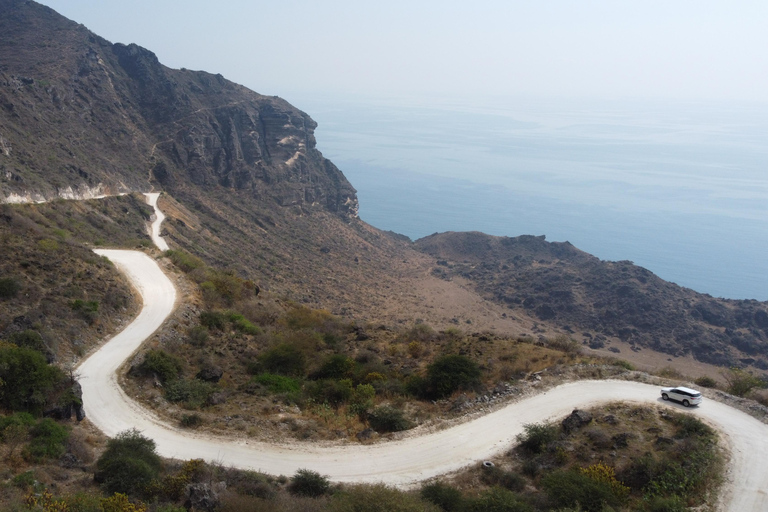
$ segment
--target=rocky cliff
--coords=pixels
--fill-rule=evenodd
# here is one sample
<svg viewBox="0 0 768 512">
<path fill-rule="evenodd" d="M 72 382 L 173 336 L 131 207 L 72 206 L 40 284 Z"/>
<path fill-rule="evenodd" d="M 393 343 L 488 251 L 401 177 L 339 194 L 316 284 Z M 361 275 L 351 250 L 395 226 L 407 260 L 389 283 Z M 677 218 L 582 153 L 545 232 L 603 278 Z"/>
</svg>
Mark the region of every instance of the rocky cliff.
<svg viewBox="0 0 768 512">
<path fill-rule="evenodd" d="M 136 45 L 112 44 L 46 7 L 27 0 L 0 0 L 0 123 L 0 201 L 49 198 L 64 195 L 76 197 L 92 195 L 95 189 L 107 195 L 131 190 L 148 190 L 156 184 L 167 190 L 189 187 L 224 187 L 248 192 L 254 199 L 305 208 L 319 207 L 351 217 L 357 214 L 356 192 L 339 170 L 316 149 L 314 134 L 316 124 L 308 115 L 279 98 L 259 95 L 216 74 L 165 68 L 153 53 Z"/>
</svg>

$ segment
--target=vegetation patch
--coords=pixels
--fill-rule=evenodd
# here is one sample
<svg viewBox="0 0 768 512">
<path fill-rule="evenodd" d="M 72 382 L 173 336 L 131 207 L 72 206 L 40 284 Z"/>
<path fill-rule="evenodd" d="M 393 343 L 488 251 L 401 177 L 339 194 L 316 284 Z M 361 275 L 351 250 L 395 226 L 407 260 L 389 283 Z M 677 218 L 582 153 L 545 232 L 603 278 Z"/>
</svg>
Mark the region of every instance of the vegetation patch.
<svg viewBox="0 0 768 512">
<path fill-rule="evenodd" d="M 161 458 L 157 455 L 154 441 L 143 436 L 136 430 L 130 430 L 121 433 L 108 441 L 106 450 L 98 460 L 96 464 L 95 479 L 107 493 L 122 493 L 134 496 L 147 496 L 151 494 L 151 485 L 158 477 L 162 468 Z"/>
</svg>

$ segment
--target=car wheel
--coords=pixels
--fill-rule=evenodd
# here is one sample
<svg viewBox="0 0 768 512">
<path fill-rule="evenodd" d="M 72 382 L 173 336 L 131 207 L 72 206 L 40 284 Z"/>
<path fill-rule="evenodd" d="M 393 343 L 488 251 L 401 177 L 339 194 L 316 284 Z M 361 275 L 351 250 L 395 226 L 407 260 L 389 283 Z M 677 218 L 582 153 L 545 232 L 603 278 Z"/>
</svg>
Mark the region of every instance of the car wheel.
<svg viewBox="0 0 768 512">
<path fill-rule="evenodd" d="M 686 407 L 689 407 L 690 406 L 690 402 L 687 400 L 683 400 L 682 404 Z"/>
<path fill-rule="evenodd" d="M 669 399 L 668 395 L 665 393 L 663 394 L 662 395 L 662 399 L 666 401 L 667 400 Z"/>
</svg>

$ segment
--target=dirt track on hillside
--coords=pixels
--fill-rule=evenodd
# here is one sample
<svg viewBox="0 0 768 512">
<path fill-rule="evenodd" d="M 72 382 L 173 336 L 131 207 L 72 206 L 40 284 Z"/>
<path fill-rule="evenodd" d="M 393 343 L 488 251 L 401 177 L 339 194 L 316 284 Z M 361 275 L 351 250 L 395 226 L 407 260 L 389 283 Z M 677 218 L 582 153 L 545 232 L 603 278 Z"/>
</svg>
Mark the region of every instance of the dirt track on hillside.
<svg viewBox="0 0 768 512">
<path fill-rule="evenodd" d="M 276 474 L 292 475 L 299 468 L 315 470 L 339 482 L 381 482 L 402 487 L 408 487 L 426 479 L 457 470 L 503 452 L 511 446 L 525 424 L 562 418 L 574 409 L 594 406 L 603 402 L 621 400 L 640 403 L 657 403 L 682 410 L 705 420 L 722 432 L 731 456 L 727 482 L 721 502 L 723 511 L 768 511 L 768 465 L 763 464 L 768 458 L 768 426 L 742 412 L 715 401 L 707 401 L 700 407 L 690 410 L 660 401 L 657 387 L 628 381 L 583 381 L 564 384 L 543 393 L 510 405 L 477 419 L 435 433 L 374 445 L 341 444 L 327 445 L 293 443 L 280 445 L 195 435 L 164 422 L 151 412 L 144 409 L 124 393 L 117 383 L 116 373 L 122 363 L 136 351 L 143 341 L 158 328 L 172 311 L 176 298 L 175 288 L 153 259 L 141 252 L 118 250 L 97 250 L 98 254 L 108 257 L 125 273 L 142 296 L 144 304 L 142 311 L 135 321 L 86 360 L 79 368 L 86 411 L 91 421 L 109 436 L 130 428 L 136 428 L 155 441 L 160 455 L 181 459 L 200 458 L 226 465 Z"/>
</svg>

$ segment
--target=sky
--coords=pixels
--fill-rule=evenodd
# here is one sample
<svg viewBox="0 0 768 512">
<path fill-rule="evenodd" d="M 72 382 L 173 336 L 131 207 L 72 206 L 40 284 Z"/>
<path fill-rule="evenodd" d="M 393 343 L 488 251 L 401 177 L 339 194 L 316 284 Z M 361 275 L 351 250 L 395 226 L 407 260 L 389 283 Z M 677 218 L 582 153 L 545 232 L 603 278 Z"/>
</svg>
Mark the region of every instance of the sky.
<svg viewBox="0 0 768 512">
<path fill-rule="evenodd" d="M 483 97 L 527 95 L 555 97 L 768 101 L 768 3 L 764 0 L 717 1 L 709 0 L 644 0 L 640 2 L 609 0 L 464 0 L 391 0 L 383 3 L 366 0 L 221 0 L 217 2 L 196 0 L 45 0 L 41 2 L 112 42 L 136 43 L 154 52 L 166 66 L 219 73 L 260 93 L 283 96 L 313 94 L 376 96 L 472 96 Z"/>
</svg>

